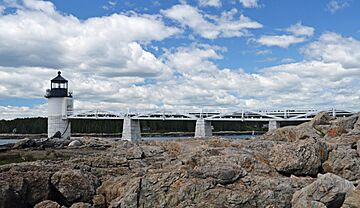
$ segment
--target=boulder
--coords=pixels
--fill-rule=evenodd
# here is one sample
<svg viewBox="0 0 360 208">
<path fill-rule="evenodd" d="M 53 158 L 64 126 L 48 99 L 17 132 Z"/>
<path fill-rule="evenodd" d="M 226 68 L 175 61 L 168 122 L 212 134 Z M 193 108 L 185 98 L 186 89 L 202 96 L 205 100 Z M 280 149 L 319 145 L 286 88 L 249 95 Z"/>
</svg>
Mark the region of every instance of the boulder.
<svg viewBox="0 0 360 208">
<path fill-rule="evenodd" d="M 128 149 L 126 149 L 126 158 L 129 160 L 137 159 L 141 159 L 145 157 L 145 155 L 143 151 L 142 147 L 141 147 L 137 145 L 136 145 L 132 147 L 131 147 Z"/>
<path fill-rule="evenodd" d="M 353 130 L 358 119 L 358 114 L 356 114 L 351 116 L 342 118 L 337 118 L 337 119 L 332 121 L 331 124 L 331 126 L 333 126 L 341 128 L 347 130 L 345 131 L 349 131 Z"/>
<path fill-rule="evenodd" d="M 33 163 L 25 164 L 26 165 L 20 167 L 12 166 L 9 171 L 3 172 L 0 173 L 0 181 L 4 184 L 1 187 L 0 192 L 5 197 L 1 197 L 0 202 L 8 202 L 5 204 L 17 204 L 17 206 L 9 206 L 12 207 L 18 207 L 18 205 L 25 204 L 32 206 L 44 200 L 48 199 L 51 194 L 51 189 L 49 183 L 49 179 L 52 173 L 41 167 L 40 164 Z M 8 201 L 12 201 L 11 203 Z M 10 205 L 6 205 L 6 207 Z"/>
<path fill-rule="evenodd" d="M 356 133 L 360 133 L 360 113 L 357 113 L 358 118 L 354 125 L 353 132 Z"/>
<path fill-rule="evenodd" d="M 277 141 L 287 141 L 291 142 L 299 140 L 303 140 L 309 138 L 320 138 L 325 136 L 330 127 L 331 123 L 333 119 L 327 112 L 319 112 L 311 121 L 295 126 L 288 126 L 272 130 L 264 134 L 261 139 Z"/>
<path fill-rule="evenodd" d="M 43 201 L 35 205 L 34 208 L 60 208 L 61 206 L 56 202 L 50 200 L 47 200 Z"/>
<path fill-rule="evenodd" d="M 318 138 L 322 136 L 322 133 L 311 126 L 307 123 L 303 123 L 303 124 L 296 126 L 288 126 L 272 130 L 268 132 L 261 136 L 261 139 L 276 141 L 285 141 L 292 142 L 300 140 L 302 140 L 310 138 Z"/>
<path fill-rule="evenodd" d="M 20 149 L 32 147 L 36 147 L 36 143 L 35 140 L 27 138 L 25 138 L 20 140 L 14 144 L 13 149 Z"/>
<path fill-rule="evenodd" d="M 305 203 L 307 204 L 297 204 L 292 207 L 294 208 L 327 208 L 323 203 L 316 201 L 309 201 L 307 202 Z"/>
<path fill-rule="evenodd" d="M 209 164 L 207 165 L 194 168 L 196 169 L 191 170 L 189 174 L 194 177 L 199 178 L 205 179 L 209 177 L 210 178 L 214 179 L 216 183 L 218 183 L 224 185 L 233 183 L 240 178 L 246 175 L 247 173 L 244 169 L 238 166 L 224 166 L 220 164 L 214 165 Z"/>
<path fill-rule="evenodd" d="M 357 153 L 356 149 L 351 149 L 350 147 L 346 146 L 340 146 L 330 152 L 329 155 L 328 159 L 324 162 L 322 166 L 324 171 L 327 172 L 333 173 L 342 177 L 348 180 L 354 181 L 359 180 L 360 180 L 360 158 L 357 154 Z"/>
<path fill-rule="evenodd" d="M 70 206 L 72 207 L 69 208 L 93 208 L 93 206 L 92 205 L 88 203 L 79 202 L 77 203 L 76 203 Z"/>
<path fill-rule="evenodd" d="M 9 183 L 5 181 L 0 180 L 0 207 L 3 208 L 23 207 L 26 207 L 26 202 L 23 201 L 20 194 L 13 190 Z"/>
<path fill-rule="evenodd" d="M 92 200 L 94 208 L 106 208 L 106 204 L 105 197 L 102 195 L 95 195 Z"/>
<path fill-rule="evenodd" d="M 80 202 L 87 202 L 91 201 L 93 195 L 95 195 L 95 191 L 98 184 L 98 179 L 94 176 L 90 174 L 86 174 L 79 170 L 61 170 L 54 173 L 51 179 L 51 183 L 60 195 L 58 197 L 63 199 L 65 204 L 69 205 L 73 203 Z"/>
<path fill-rule="evenodd" d="M 82 143 L 80 141 L 76 140 L 72 141 L 67 145 L 70 147 L 78 147 L 82 145 Z"/>
<path fill-rule="evenodd" d="M 302 140 L 290 143 L 286 143 L 278 144 L 273 147 L 270 152 L 270 163 L 279 173 L 287 175 L 293 174 L 294 175 L 316 175 L 318 172 L 321 165 L 322 158 L 321 151 L 323 144 L 312 139 L 307 140 Z"/>
<path fill-rule="evenodd" d="M 323 132 L 327 131 L 325 136 L 329 138 L 339 137 L 340 136 L 348 133 L 349 132 L 357 132 L 355 131 L 354 131 L 355 123 L 357 122 L 358 118 L 358 114 L 353 115 L 348 117 L 338 118 L 330 121 L 330 125 L 329 127 L 328 125 L 326 130 L 325 128 Z"/>
<path fill-rule="evenodd" d="M 60 131 L 58 131 L 50 138 L 61 138 L 61 136 L 62 136 Z"/>
<path fill-rule="evenodd" d="M 45 148 L 61 148 L 65 146 L 68 146 L 70 142 L 70 140 L 69 139 L 57 138 L 48 138 L 46 139 L 41 142 L 41 146 Z"/>
<path fill-rule="evenodd" d="M 345 197 L 347 193 L 355 189 L 354 185 L 350 182 L 332 173 L 328 173 L 323 175 L 319 174 L 317 180 L 309 185 L 294 193 L 293 197 L 291 202 L 293 207 L 308 207 L 307 205 L 311 204 L 315 201 L 318 207 L 322 207 L 321 203 L 327 207 L 341 207 L 345 200 Z"/>
<path fill-rule="evenodd" d="M 331 120 L 335 119 L 331 117 L 327 112 L 323 111 L 321 112 L 320 112 L 309 122 L 308 123 L 309 125 L 313 127 L 325 125 L 329 125 Z"/>
<path fill-rule="evenodd" d="M 351 191 L 346 194 L 344 204 L 343 202 L 342 208 L 360 208 L 360 188 L 359 190 L 355 190 Z"/>
</svg>

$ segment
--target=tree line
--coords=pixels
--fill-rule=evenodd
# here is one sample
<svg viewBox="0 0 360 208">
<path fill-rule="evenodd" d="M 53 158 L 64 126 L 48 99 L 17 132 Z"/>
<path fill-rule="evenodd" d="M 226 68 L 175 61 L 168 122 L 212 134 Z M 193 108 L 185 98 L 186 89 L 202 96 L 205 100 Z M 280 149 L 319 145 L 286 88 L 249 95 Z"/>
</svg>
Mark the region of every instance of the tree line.
<svg viewBox="0 0 360 208">
<path fill-rule="evenodd" d="M 47 133 L 47 118 L 37 117 L 39 118 L 20 118 L 12 120 L 0 120 L 0 133 L 8 133 L 31 134 Z M 71 120 L 71 132 L 76 133 L 121 133 L 123 121 L 121 120 L 94 120 L 80 119 L 80 120 Z M 163 121 L 155 120 L 153 121 L 146 120 L 140 121 L 141 131 L 144 132 L 195 132 L 195 121 L 168 121 L 170 120 Z M 243 122 L 221 121 L 216 121 L 211 123 L 214 131 L 250 131 L 254 130 L 261 131 L 266 131 L 267 127 L 263 122 Z"/>
</svg>

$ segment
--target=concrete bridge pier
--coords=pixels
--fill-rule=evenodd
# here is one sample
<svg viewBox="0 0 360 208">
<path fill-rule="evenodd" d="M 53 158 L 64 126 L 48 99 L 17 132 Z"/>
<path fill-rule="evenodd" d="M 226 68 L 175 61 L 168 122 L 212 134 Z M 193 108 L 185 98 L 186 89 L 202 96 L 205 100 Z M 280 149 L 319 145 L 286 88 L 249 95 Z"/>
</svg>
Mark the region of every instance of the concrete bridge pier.
<svg viewBox="0 0 360 208">
<path fill-rule="evenodd" d="M 203 118 L 199 118 L 196 122 L 195 133 L 195 138 L 200 138 L 211 137 L 212 135 L 212 129 L 211 122 L 209 121 L 204 120 Z"/>
<path fill-rule="evenodd" d="M 275 129 L 280 128 L 280 122 L 275 120 L 270 120 L 268 125 L 268 129 L 269 131 Z"/>
<path fill-rule="evenodd" d="M 140 121 L 138 120 L 132 119 L 129 117 L 125 117 L 123 121 L 123 127 L 122 136 L 122 140 L 135 141 L 140 141 L 141 139 Z"/>
</svg>

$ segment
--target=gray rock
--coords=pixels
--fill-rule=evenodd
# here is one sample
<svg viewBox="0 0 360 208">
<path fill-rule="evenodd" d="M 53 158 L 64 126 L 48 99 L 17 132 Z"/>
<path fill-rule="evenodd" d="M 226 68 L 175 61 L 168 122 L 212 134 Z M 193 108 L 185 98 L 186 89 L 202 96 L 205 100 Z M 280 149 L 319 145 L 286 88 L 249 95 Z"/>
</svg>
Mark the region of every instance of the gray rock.
<svg viewBox="0 0 360 208">
<path fill-rule="evenodd" d="M 47 200 L 43 201 L 35 205 L 34 208 L 60 208 L 60 205 L 56 202 L 50 200 Z"/>
<path fill-rule="evenodd" d="M 313 201 L 322 203 L 327 207 L 340 207 L 344 202 L 346 194 L 347 193 L 355 189 L 352 183 L 338 176 L 331 173 L 328 173 L 323 175 L 319 174 L 317 180 L 304 188 L 298 191 L 294 194 L 291 202 L 293 207 L 305 207 L 303 206 L 313 202 Z"/>
<path fill-rule="evenodd" d="M 47 148 L 56 148 L 61 147 L 59 148 L 66 146 L 70 143 L 70 140 L 69 139 L 57 138 L 49 138 L 47 139 L 46 139 L 41 142 L 41 146 Z"/>
<path fill-rule="evenodd" d="M 288 126 L 272 130 L 264 134 L 261 138 L 263 139 L 277 141 L 287 141 L 291 142 L 299 140 L 303 140 L 309 138 L 322 138 L 327 134 L 334 119 L 330 116 L 329 116 L 327 112 L 319 112 L 311 121 L 295 126 Z"/>
<path fill-rule="evenodd" d="M 285 141 L 292 142 L 300 140 L 302 140 L 310 138 L 317 138 L 321 137 L 323 133 L 317 130 L 307 123 L 305 123 L 298 126 L 288 126 L 281 128 L 275 129 L 268 132 L 261 136 L 261 139 L 276 141 Z"/>
<path fill-rule="evenodd" d="M 331 122 L 334 118 L 331 117 L 327 112 L 323 111 L 321 112 L 319 112 L 309 123 L 309 125 L 314 127 L 315 126 L 326 125 L 330 124 L 330 120 Z"/>
<path fill-rule="evenodd" d="M 76 203 L 70 206 L 72 207 L 69 208 L 93 208 L 93 206 L 92 205 L 88 203 L 79 202 L 77 203 Z"/>
<path fill-rule="evenodd" d="M 5 208 L 22 207 L 26 207 L 26 204 L 22 199 L 20 194 L 13 190 L 9 183 L 5 181 L 0 181 L 0 207 Z"/>
<path fill-rule="evenodd" d="M 346 192 L 345 200 L 342 206 L 342 208 L 360 208 L 360 189 L 358 190 L 354 190 L 347 193 Z"/>
<path fill-rule="evenodd" d="M 209 177 L 215 179 L 215 182 L 224 185 L 233 183 L 240 178 L 246 175 L 247 173 L 243 168 L 234 166 L 226 166 L 219 164 L 209 164 L 200 167 L 196 167 L 194 170 L 190 171 L 190 175 L 194 177 L 199 178 L 205 179 Z"/>
<path fill-rule="evenodd" d="M 270 153 L 271 157 L 270 159 L 271 163 L 270 163 L 278 172 L 283 174 L 306 175 L 316 175 L 321 167 L 321 152 L 322 144 L 312 139 L 307 140 L 300 140 L 295 142 L 289 143 L 285 143 L 276 145 L 272 148 Z"/>
<path fill-rule="evenodd" d="M 82 145 L 82 143 L 80 141 L 76 140 L 72 141 L 67 145 L 70 147 L 78 147 Z"/>
<path fill-rule="evenodd" d="M 333 173 L 342 177 L 348 180 L 349 180 L 353 181 L 360 180 L 360 158 L 357 154 L 357 151 L 347 146 L 341 146 L 331 151 L 329 154 L 328 160 L 324 162 L 322 166 L 325 172 L 328 172 Z"/>
<path fill-rule="evenodd" d="M 25 139 L 22 139 L 15 143 L 15 146 L 14 144 L 13 149 L 21 149 L 25 148 L 34 147 L 36 146 L 36 144 L 35 140 L 27 138 L 23 138 Z"/>
<path fill-rule="evenodd" d="M 126 157 L 128 160 L 137 159 L 142 159 L 145 155 L 143 151 L 142 147 L 141 147 L 137 145 L 134 146 L 126 150 Z"/>
<path fill-rule="evenodd" d="M 18 205 L 27 204 L 33 206 L 37 203 L 47 199 L 50 195 L 51 192 L 49 184 L 49 180 L 51 173 L 46 170 L 46 169 L 35 163 L 33 164 L 26 164 L 25 162 L 24 166 L 16 167 L 18 166 L 10 166 L 9 170 L 5 172 L 0 172 L 0 180 L 2 183 L 1 187 L 0 192 L 4 197 L 0 197 L 0 203 L 11 204 L 18 204 L 11 207 L 22 207 Z M 9 202 L 10 199 L 13 202 Z M 7 205 L 3 207 L 10 206 Z"/>
<path fill-rule="evenodd" d="M 342 118 L 338 118 L 335 120 L 331 122 L 331 126 L 341 128 L 347 131 L 349 131 L 353 130 L 358 119 L 358 114 L 356 114 L 349 117 Z"/>
<path fill-rule="evenodd" d="M 104 208 L 106 207 L 106 203 L 105 198 L 103 195 L 95 195 L 92 200 L 94 208 Z"/>
<path fill-rule="evenodd" d="M 51 178 L 51 183 L 57 190 L 65 200 L 65 204 L 71 204 L 77 202 L 87 202 L 91 201 L 93 195 L 95 195 L 95 191 L 98 184 L 98 180 L 94 175 L 85 174 L 79 170 L 62 170 L 53 174 Z"/>
<path fill-rule="evenodd" d="M 354 125 L 354 127 L 353 132 L 358 133 L 360 133 L 360 113 L 357 113 L 358 118 Z"/>
<path fill-rule="evenodd" d="M 311 208 L 309 207 L 314 208 L 327 208 L 323 203 L 316 201 L 309 201 L 304 204 L 300 203 L 299 203 L 293 206 L 293 208 Z"/>
</svg>

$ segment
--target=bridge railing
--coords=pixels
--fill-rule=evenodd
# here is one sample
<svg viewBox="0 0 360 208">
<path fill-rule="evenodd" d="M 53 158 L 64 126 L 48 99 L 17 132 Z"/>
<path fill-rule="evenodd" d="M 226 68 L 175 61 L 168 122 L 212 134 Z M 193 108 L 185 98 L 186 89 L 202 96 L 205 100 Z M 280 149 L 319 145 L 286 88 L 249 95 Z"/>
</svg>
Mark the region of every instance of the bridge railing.
<svg viewBox="0 0 360 208">
<path fill-rule="evenodd" d="M 76 119 L 122 119 L 127 116 L 131 117 L 135 119 L 140 119 L 144 120 L 149 119 L 153 119 L 157 120 L 161 119 L 166 120 L 166 119 L 173 120 L 195 120 L 200 117 L 204 118 L 208 120 L 257 120 L 261 121 L 274 120 L 308 120 L 315 116 L 320 110 L 309 109 L 269 110 L 262 110 L 256 111 L 250 110 L 246 110 L 228 111 L 224 110 L 214 111 L 206 111 L 202 109 L 198 110 L 190 109 L 192 110 L 178 110 L 174 111 L 161 109 L 162 110 L 146 111 L 140 111 L 136 112 L 132 111 L 124 112 L 120 112 L 96 110 L 88 110 L 74 111 L 73 115 L 69 116 L 69 118 Z M 341 110 L 329 109 L 331 110 L 326 110 L 329 114 L 335 117 L 348 116 L 354 114 L 349 111 Z"/>
</svg>

